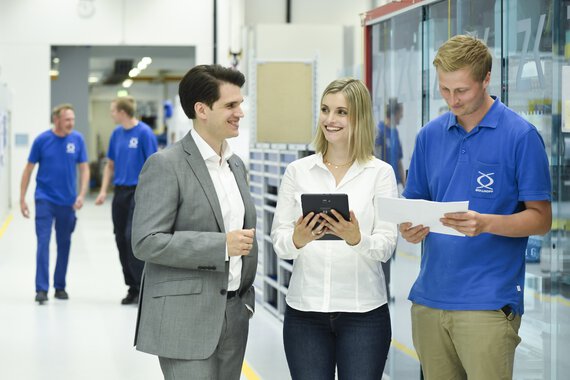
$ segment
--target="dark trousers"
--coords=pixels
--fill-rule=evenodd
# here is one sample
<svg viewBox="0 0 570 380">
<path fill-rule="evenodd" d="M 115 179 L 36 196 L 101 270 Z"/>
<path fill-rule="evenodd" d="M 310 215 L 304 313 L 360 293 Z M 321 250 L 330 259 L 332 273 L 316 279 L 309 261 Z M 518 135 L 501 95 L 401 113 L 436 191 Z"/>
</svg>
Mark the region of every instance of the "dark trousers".
<svg viewBox="0 0 570 380">
<path fill-rule="evenodd" d="M 132 250 L 131 239 L 131 233 L 134 208 L 134 201 L 135 187 L 126 187 L 116 186 L 112 206 L 112 215 L 116 244 L 119 252 L 119 256 L 126 285 L 129 286 L 129 291 L 137 293 L 139 292 L 142 273 L 144 268 L 144 262 L 135 257 Z"/>
<path fill-rule="evenodd" d="M 362 313 L 336 312 L 332 313 L 306 312 L 300 311 L 287 306 L 284 319 L 283 334 L 285 352 L 290 372 L 293 380 L 330 380 L 335 379 L 335 366 L 338 373 L 338 380 L 381 380 L 391 341 L 391 325 L 389 312 L 387 304 L 371 311 Z"/>
<path fill-rule="evenodd" d="M 57 249 L 57 254 L 56 265 L 54 275 L 54 288 L 59 289 L 65 289 L 66 285 L 66 278 L 72 233 L 75 227 L 76 221 L 75 211 L 72 206 L 61 206 L 48 201 L 39 199 L 35 201 L 36 209 L 36 215 L 35 220 L 37 240 L 36 271 L 36 291 L 48 291 L 49 287 L 49 250 L 52 226 L 55 220 L 55 226 Z"/>
</svg>

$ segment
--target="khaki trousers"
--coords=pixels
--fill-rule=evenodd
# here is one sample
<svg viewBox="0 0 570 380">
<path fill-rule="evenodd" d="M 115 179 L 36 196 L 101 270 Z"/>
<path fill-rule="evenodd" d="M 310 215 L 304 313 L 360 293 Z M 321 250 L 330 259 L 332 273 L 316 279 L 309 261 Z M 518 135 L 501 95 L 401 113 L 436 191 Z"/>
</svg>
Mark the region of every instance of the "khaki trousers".
<svg viewBox="0 0 570 380">
<path fill-rule="evenodd" d="M 521 339 L 518 334 L 522 316 L 511 315 L 507 317 L 502 310 L 474 311 L 454 311 L 435 309 L 413 303 L 411 311 L 413 342 L 421 363 L 425 380 L 491 380 L 512 379 L 515 350 Z"/>
</svg>

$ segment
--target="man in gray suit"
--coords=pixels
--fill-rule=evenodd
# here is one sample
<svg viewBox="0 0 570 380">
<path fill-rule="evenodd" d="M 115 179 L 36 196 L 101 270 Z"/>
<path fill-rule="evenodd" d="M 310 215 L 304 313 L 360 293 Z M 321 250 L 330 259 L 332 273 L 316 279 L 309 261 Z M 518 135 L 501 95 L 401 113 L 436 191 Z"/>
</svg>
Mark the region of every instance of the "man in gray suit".
<svg viewBox="0 0 570 380">
<path fill-rule="evenodd" d="M 250 196 L 246 176 L 246 169 L 241 159 L 232 153 L 225 139 L 238 136 L 239 120 L 243 117 L 241 88 L 246 80 L 241 72 L 216 65 L 201 65 L 193 68 L 184 76 L 179 86 L 180 100 L 185 113 L 193 122 L 193 128 L 182 140 L 150 157 L 142 168 L 136 193 L 132 235 L 134 255 L 145 262 L 135 342 L 137 350 L 158 355 L 164 379 L 215 379 L 224 380 L 239 379 L 248 335 L 249 319 L 253 314 L 255 294 L 252 286 L 257 266 L 257 244 L 254 236 L 256 220 L 255 208 Z"/>
</svg>

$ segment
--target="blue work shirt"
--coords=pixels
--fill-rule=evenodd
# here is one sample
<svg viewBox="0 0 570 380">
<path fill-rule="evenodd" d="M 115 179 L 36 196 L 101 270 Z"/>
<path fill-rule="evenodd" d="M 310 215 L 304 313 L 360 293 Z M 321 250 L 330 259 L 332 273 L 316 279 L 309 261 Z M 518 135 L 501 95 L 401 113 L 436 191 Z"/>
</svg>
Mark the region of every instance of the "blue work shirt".
<svg viewBox="0 0 570 380">
<path fill-rule="evenodd" d="M 394 127 L 387 127 L 385 123 L 381 121 L 378 125 L 377 130 L 377 134 L 375 144 L 377 148 L 376 150 L 381 153 L 376 157 L 390 164 L 395 172 L 397 183 L 403 183 L 398 165 L 398 163 L 403 157 L 403 153 L 398 130 Z"/>
<path fill-rule="evenodd" d="M 28 162 L 39 165 L 36 181 L 35 200 L 42 199 L 63 206 L 69 206 L 74 204 L 77 196 L 77 192 L 76 188 L 77 184 L 77 164 L 87 162 L 87 153 L 83 137 L 79 132 L 73 131 L 68 135 L 64 137 L 57 136 L 51 129 L 40 134 L 34 141 L 28 158 Z"/>
<path fill-rule="evenodd" d="M 403 195 L 407 198 L 444 202 L 469 200 L 469 210 L 487 214 L 510 215 L 524 210 L 524 201 L 551 200 L 551 186 L 548 162 L 543 141 L 535 127 L 506 106 L 495 97 L 494 103 L 478 126 L 468 133 L 459 125 L 456 117 L 449 111 L 429 123 L 421 129 L 418 135 L 408 174 L 408 181 Z M 429 233 L 425 240 L 419 275 L 410 292 L 409 299 L 413 302 L 434 308 L 448 310 L 497 310 L 508 304 L 518 315 L 524 312 L 523 300 L 526 238 L 513 238 L 484 233 L 474 237 L 460 237 L 433 233 Z"/>
<path fill-rule="evenodd" d="M 134 186 L 138 184 L 138 177 L 143 166 L 148 157 L 157 151 L 157 140 L 151 129 L 146 123 L 140 121 L 137 125 L 130 129 L 126 129 L 122 126 L 117 126 L 111 135 L 107 157 L 114 161 L 114 185 L 119 186 Z"/>
</svg>

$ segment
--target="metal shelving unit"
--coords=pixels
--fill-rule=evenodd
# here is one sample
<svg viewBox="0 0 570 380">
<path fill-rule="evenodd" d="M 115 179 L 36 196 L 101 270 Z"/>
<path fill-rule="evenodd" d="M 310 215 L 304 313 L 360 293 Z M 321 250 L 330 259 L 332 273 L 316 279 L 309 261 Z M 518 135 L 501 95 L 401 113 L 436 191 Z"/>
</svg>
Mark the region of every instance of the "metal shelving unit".
<svg viewBox="0 0 570 380">
<path fill-rule="evenodd" d="M 304 144 L 280 144 L 258 143 L 250 148 L 250 169 L 249 173 L 250 185 L 250 190 L 256 206 L 257 216 L 257 231 L 256 235 L 259 248 L 259 261 L 255 283 L 257 300 L 268 310 L 282 321 L 285 308 L 285 299 L 293 266 L 292 260 L 283 260 L 278 258 L 274 251 L 270 236 L 277 199 L 277 195 L 281 180 L 288 164 L 297 159 L 313 153 L 309 146 Z"/>
</svg>

